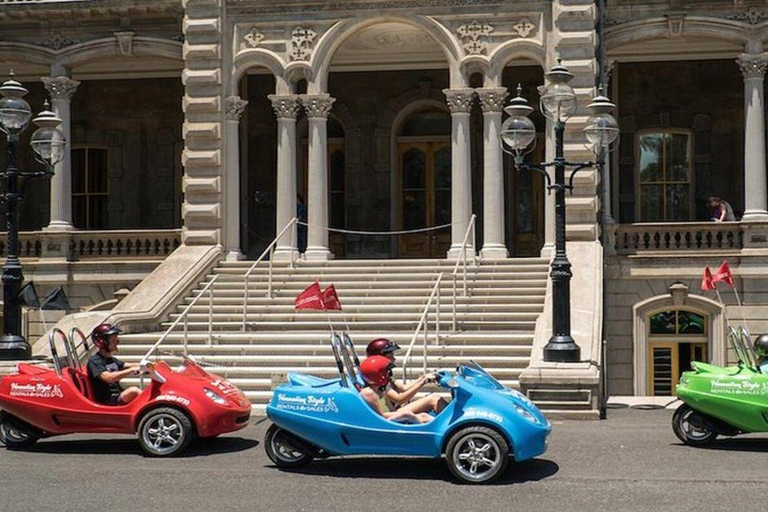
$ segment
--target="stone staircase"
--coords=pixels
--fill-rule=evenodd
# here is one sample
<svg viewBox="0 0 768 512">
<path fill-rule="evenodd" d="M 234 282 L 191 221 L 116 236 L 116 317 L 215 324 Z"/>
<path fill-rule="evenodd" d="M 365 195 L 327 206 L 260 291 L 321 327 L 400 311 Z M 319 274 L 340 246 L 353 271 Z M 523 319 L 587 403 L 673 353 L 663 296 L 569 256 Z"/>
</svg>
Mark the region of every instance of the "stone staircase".
<svg viewBox="0 0 768 512">
<path fill-rule="evenodd" d="M 192 306 L 187 319 L 189 353 L 213 372 L 229 379 L 243 390 L 254 404 L 255 413 L 262 410 L 271 398 L 273 383 L 281 380 L 286 372 L 293 371 L 329 377 L 337 374 L 329 344 L 330 322 L 339 330 L 348 325 L 361 357 L 368 342 L 377 337 L 388 337 L 401 346 L 400 366 L 439 273 L 444 273 L 440 296 L 440 340 L 436 343 L 437 306 L 433 304 L 429 314 L 429 344 L 426 357 L 428 369 L 453 368 L 457 363 L 474 359 L 505 384 L 518 389 L 518 374 L 529 365 L 536 320 L 543 311 L 549 261 L 538 258 L 481 261 L 468 267 L 467 296 L 462 293 L 461 270 L 457 284 L 457 326 L 452 330 L 453 284 L 451 276 L 455 262 L 444 260 L 344 260 L 324 262 L 297 262 L 293 270 L 285 263 L 275 263 L 272 286 L 273 298 L 267 297 L 268 265 L 258 266 L 250 277 L 246 332 L 242 328 L 244 275 L 252 263 L 222 261 L 185 299 L 162 327 L 166 330 L 214 276 L 218 276 L 212 286 L 213 322 L 209 332 L 210 299 L 207 292 Z M 296 295 L 316 279 L 323 287 L 333 283 L 344 308 L 343 312 L 294 311 L 293 302 Z M 123 334 L 120 350 L 121 357 L 127 361 L 139 361 L 162 333 Z M 158 349 L 163 352 L 182 353 L 184 334 L 182 321 Z M 414 345 L 414 359 L 410 366 L 417 375 L 423 364 L 423 334 Z M 167 361 L 174 358 L 160 353 Z"/>
</svg>

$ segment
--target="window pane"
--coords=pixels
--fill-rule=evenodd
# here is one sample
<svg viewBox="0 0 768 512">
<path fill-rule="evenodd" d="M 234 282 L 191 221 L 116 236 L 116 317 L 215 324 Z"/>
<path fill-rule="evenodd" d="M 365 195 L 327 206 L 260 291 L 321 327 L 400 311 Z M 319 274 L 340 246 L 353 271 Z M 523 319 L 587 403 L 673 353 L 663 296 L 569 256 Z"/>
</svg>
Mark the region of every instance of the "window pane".
<svg viewBox="0 0 768 512">
<path fill-rule="evenodd" d="M 344 153 L 341 149 L 337 149 L 330 155 L 330 173 L 331 177 L 330 182 L 330 188 L 331 192 L 343 192 L 345 188 L 345 168 Z"/>
<path fill-rule="evenodd" d="M 87 223 L 86 211 L 87 197 L 85 196 L 74 196 L 72 199 L 72 208 L 73 222 L 75 227 L 80 229 L 84 229 L 88 228 Z"/>
<path fill-rule="evenodd" d="M 678 333 L 683 334 L 705 334 L 705 322 L 704 317 L 695 313 L 687 311 L 678 311 Z"/>
<path fill-rule="evenodd" d="M 682 221 L 689 220 L 690 205 L 689 194 L 689 187 L 686 183 L 685 185 L 668 185 L 666 188 L 666 221 Z"/>
<path fill-rule="evenodd" d="M 88 181 L 87 185 L 89 193 L 107 193 L 107 187 L 106 150 L 98 149 L 90 149 L 88 156 Z"/>
<path fill-rule="evenodd" d="M 72 151 L 72 193 L 85 193 L 85 149 L 76 149 Z"/>
<path fill-rule="evenodd" d="M 330 219 L 330 227 L 337 228 L 345 228 L 345 204 L 344 191 L 340 192 L 331 192 Z"/>
<path fill-rule="evenodd" d="M 665 160 L 666 181 L 688 181 L 688 170 L 689 166 L 688 157 L 688 135 L 684 134 L 667 134 L 665 138 L 667 142 L 665 156 Z"/>
<path fill-rule="evenodd" d="M 108 196 L 102 195 L 94 195 L 88 197 L 89 205 L 89 229 L 103 229 L 107 228 L 107 214 Z"/>
<path fill-rule="evenodd" d="M 426 202 L 425 191 L 404 191 L 403 196 L 403 229 L 414 229 L 426 227 Z"/>
<path fill-rule="evenodd" d="M 676 311 L 665 311 L 651 316 L 650 321 L 650 334 L 676 334 Z"/>
<path fill-rule="evenodd" d="M 661 166 L 661 161 L 663 138 L 663 134 L 648 134 L 640 136 L 639 140 L 640 162 L 640 182 L 650 182 L 661 181 L 663 177 Z"/>
<path fill-rule="evenodd" d="M 403 189 L 422 189 L 426 188 L 426 155 L 422 150 L 415 148 L 404 153 L 402 158 L 403 176 Z"/>
<path fill-rule="evenodd" d="M 641 188 L 641 220 L 647 222 L 659 221 L 663 220 L 663 196 L 663 185 L 643 185 Z"/>
<path fill-rule="evenodd" d="M 451 194 L 450 190 L 441 189 L 435 192 L 435 220 L 434 225 L 441 225 L 451 223 Z"/>
<path fill-rule="evenodd" d="M 435 162 L 435 185 L 436 189 L 450 189 L 451 183 L 451 151 L 450 146 L 442 148 L 435 152 L 434 158 Z"/>
</svg>

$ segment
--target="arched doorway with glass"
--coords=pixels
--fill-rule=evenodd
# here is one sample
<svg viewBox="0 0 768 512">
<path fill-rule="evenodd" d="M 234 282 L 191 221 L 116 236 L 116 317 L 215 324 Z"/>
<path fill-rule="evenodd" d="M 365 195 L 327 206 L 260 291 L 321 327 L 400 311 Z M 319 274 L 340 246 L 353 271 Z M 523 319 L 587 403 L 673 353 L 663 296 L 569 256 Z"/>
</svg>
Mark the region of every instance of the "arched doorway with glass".
<svg viewBox="0 0 768 512">
<path fill-rule="evenodd" d="M 682 373 L 691 369 L 691 361 L 709 361 L 709 335 L 707 327 L 709 320 L 704 314 L 684 309 L 670 309 L 650 314 L 646 324 L 647 328 L 648 352 L 647 373 L 648 391 L 651 396 L 672 396 Z"/>
<path fill-rule="evenodd" d="M 451 118 L 447 111 L 434 108 L 428 108 L 410 114 L 403 123 L 398 133 L 396 150 L 397 160 L 395 209 L 398 230 L 417 230 L 451 224 Z M 398 236 L 397 253 L 400 258 L 444 258 L 451 244 L 450 227 L 439 229 Z"/>
</svg>

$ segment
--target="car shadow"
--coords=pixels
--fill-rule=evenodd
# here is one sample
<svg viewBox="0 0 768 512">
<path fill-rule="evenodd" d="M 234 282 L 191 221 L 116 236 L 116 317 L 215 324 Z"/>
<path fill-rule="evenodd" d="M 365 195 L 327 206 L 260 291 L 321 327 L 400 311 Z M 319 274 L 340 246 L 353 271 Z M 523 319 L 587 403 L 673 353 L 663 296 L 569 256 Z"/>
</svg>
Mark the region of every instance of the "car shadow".
<svg viewBox="0 0 768 512">
<path fill-rule="evenodd" d="M 344 478 L 375 478 L 429 480 L 442 480 L 453 483 L 459 483 L 454 476 L 449 472 L 444 459 L 434 459 L 391 457 L 378 457 L 362 458 L 334 458 L 323 460 L 317 460 L 302 469 L 283 471 L 308 475 L 317 475 Z M 542 480 L 555 474 L 559 471 L 559 467 L 555 462 L 545 459 L 535 459 L 518 463 L 511 462 L 505 473 L 488 485 L 502 485 L 517 484 Z"/>
<path fill-rule="evenodd" d="M 696 448 L 715 451 L 732 451 L 755 452 L 757 453 L 768 452 L 768 438 L 725 438 L 719 439 L 709 445 L 698 447 Z M 678 443 L 677 446 L 687 446 L 682 443 Z"/>
<path fill-rule="evenodd" d="M 135 437 L 120 438 L 79 440 L 42 440 L 34 445 L 23 449 L 15 450 L 37 453 L 64 454 L 113 455 L 135 455 L 149 457 L 141 448 Z M 258 445 L 258 440 L 236 437 L 218 437 L 211 439 L 197 439 L 193 441 L 184 453 L 180 454 L 177 458 L 186 458 L 238 452 L 250 449 Z"/>
</svg>

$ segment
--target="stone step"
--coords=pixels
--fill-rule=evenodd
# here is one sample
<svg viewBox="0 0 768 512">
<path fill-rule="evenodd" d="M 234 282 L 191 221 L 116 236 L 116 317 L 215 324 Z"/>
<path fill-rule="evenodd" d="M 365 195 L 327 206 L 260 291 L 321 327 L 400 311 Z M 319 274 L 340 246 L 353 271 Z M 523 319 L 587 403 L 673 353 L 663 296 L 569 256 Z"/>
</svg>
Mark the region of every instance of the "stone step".
<svg viewBox="0 0 768 512">
<path fill-rule="evenodd" d="M 334 284 L 338 289 L 337 283 L 357 283 L 362 281 L 368 283 L 413 281 L 434 284 L 437 278 L 436 274 L 419 273 L 377 274 L 373 273 L 352 273 L 348 274 L 335 274 L 331 276 L 323 276 L 322 285 Z M 546 279 L 548 272 L 547 268 L 536 272 L 511 272 L 477 273 L 468 271 L 468 279 L 471 283 Z M 287 274 L 271 276 L 273 283 L 288 283 L 307 286 L 317 279 L 318 275 Z M 218 277 L 217 281 L 222 283 L 231 282 L 244 283 L 245 275 L 239 274 L 213 273 L 206 276 L 206 281 L 210 281 L 214 276 Z M 249 275 L 249 282 L 265 282 L 269 279 L 266 275 Z M 443 280 L 452 283 L 453 279 L 451 275 L 444 275 Z M 457 276 L 457 282 L 463 282 L 463 275 L 461 271 Z"/>
<path fill-rule="evenodd" d="M 326 324 L 325 330 L 315 331 L 293 332 L 280 331 L 218 332 L 214 333 L 214 341 L 222 346 L 229 344 L 279 344 L 283 345 L 300 344 L 316 344 L 321 341 L 328 342 L 330 335 Z M 441 343 L 447 345 L 466 345 L 471 346 L 475 344 L 491 346 L 504 345 L 530 345 L 533 341 L 533 333 L 485 332 L 474 333 L 470 332 L 441 332 Z M 413 332 L 390 332 L 381 330 L 357 334 L 353 332 L 352 337 L 357 344 L 362 345 L 376 338 L 386 337 L 402 347 L 407 345 L 413 337 Z M 154 344 L 164 333 L 157 332 L 153 333 L 121 334 L 121 348 L 133 343 L 142 344 Z M 208 344 L 208 333 L 188 332 L 188 345 Z M 178 344 L 183 342 L 184 336 L 182 332 L 176 331 L 166 337 L 163 347 L 169 344 Z"/>
<path fill-rule="evenodd" d="M 364 275 L 397 275 L 410 273 L 422 275 L 434 275 L 443 272 L 447 277 L 454 272 L 455 268 L 419 266 L 403 266 L 389 267 L 375 266 L 323 267 L 298 267 L 293 269 L 284 267 L 277 268 L 273 267 L 272 272 L 273 276 L 289 276 L 304 279 L 308 276 L 315 275 L 322 276 L 324 280 L 331 276 Z M 550 269 L 548 261 L 534 264 L 514 264 L 494 266 L 474 266 L 470 262 L 467 266 L 467 272 L 480 275 L 502 273 L 535 272 L 546 272 Z M 261 265 L 251 270 L 249 267 L 218 266 L 213 269 L 213 274 L 243 276 L 250 271 L 251 276 L 267 276 L 270 271 L 267 265 Z M 462 275 L 464 267 L 460 264 L 458 273 Z"/>
<path fill-rule="evenodd" d="M 480 331 L 485 330 L 504 331 L 518 333 L 532 332 L 535 327 L 535 319 L 530 320 L 499 320 L 485 321 L 481 320 L 469 321 L 458 321 L 458 328 L 464 331 Z M 249 331 L 258 330 L 274 330 L 293 331 L 329 329 L 328 319 L 315 321 L 298 320 L 289 322 L 281 321 L 248 321 L 246 325 Z M 347 325 L 354 332 L 374 331 L 379 332 L 386 328 L 391 332 L 402 330 L 414 332 L 418 324 L 418 320 L 391 320 L 381 319 L 366 321 L 348 321 Z M 242 327 L 242 319 L 234 321 L 217 321 L 212 326 L 212 331 L 240 331 Z M 187 328 L 191 331 L 208 331 L 209 325 L 206 315 L 198 315 L 205 318 L 187 322 Z M 441 331 L 449 332 L 452 327 L 450 318 L 441 317 Z M 173 323 L 164 321 L 160 327 L 166 331 Z M 429 326 L 430 331 L 434 332 L 435 324 L 434 319 L 430 319 Z M 340 319 L 335 322 L 338 329 L 344 322 Z M 180 331 L 183 327 L 184 323 L 180 322 L 177 327 Z"/>
<path fill-rule="evenodd" d="M 373 287 L 368 286 L 353 288 L 336 287 L 340 298 L 344 304 L 350 298 L 376 298 L 382 300 L 396 300 L 401 297 L 405 298 L 416 297 L 426 300 L 432 290 L 433 286 L 394 289 L 390 290 L 385 287 Z M 544 284 L 535 286 L 522 286 L 483 288 L 471 287 L 468 297 L 473 300 L 483 298 L 494 299 L 498 296 L 527 296 L 544 298 L 546 281 Z M 239 298 L 242 302 L 244 295 L 244 285 L 233 283 L 214 283 L 211 288 L 213 292 L 214 300 L 224 297 L 231 298 Z M 272 295 L 274 299 L 289 299 L 293 301 L 298 293 L 302 291 L 304 287 L 289 288 L 273 288 Z M 249 301 L 253 299 L 268 299 L 266 286 L 257 286 L 252 283 L 249 287 Z M 203 290 L 205 283 L 193 289 L 185 300 L 190 301 Z M 452 289 L 441 285 L 441 296 L 447 300 L 453 296 Z M 465 300 L 461 287 L 457 285 L 457 298 Z M 199 300 L 209 297 L 207 292 Z"/>
<path fill-rule="evenodd" d="M 544 303 L 523 302 L 512 304 L 501 303 L 485 304 L 456 304 L 456 311 L 463 316 L 467 313 L 525 313 L 529 312 L 538 313 L 543 311 Z M 426 303 L 421 305 L 407 304 L 389 304 L 383 307 L 375 304 L 350 305 L 345 303 L 343 313 L 333 313 L 333 315 L 351 317 L 360 315 L 375 314 L 385 308 L 389 314 L 422 314 Z M 243 304 L 220 305 L 214 298 L 214 303 L 196 303 L 192 306 L 186 305 L 179 305 L 176 313 L 181 313 L 189 307 L 189 314 L 207 314 L 212 309 L 214 316 L 223 315 L 238 315 L 242 318 L 243 310 Z M 249 305 L 247 309 L 248 315 L 304 315 L 295 311 L 294 304 L 288 305 Z M 442 314 L 447 314 L 453 311 L 452 301 L 441 301 L 440 310 Z M 430 306 L 430 311 L 435 312 L 438 305 L 434 301 Z"/>
<path fill-rule="evenodd" d="M 299 260 L 293 263 L 298 268 L 365 267 L 382 267 L 386 268 L 403 267 L 423 267 L 454 268 L 457 259 L 338 259 L 323 261 L 309 261 Z M 493 260 L 479 260 L 479 267 L 490 267 L 513 265 L 542 264 L 548 264 L 549 260 L 545 258 L 529 257 L 527 258 L 512 258 Z M 223 267 L 248 269 L 254 264 L 255 260 L 246 260 L 232 261 L 222 260 L 218 265 Z M 278 267 L 289 268 L 289 262 L 276 260 L 273 266 Z M 268 261 L 261 261 L 259 267 L 268 265 Z"/>
<path fill-rule="evenodd" d="M 246 315 L 246 322 L 258 324 L 262 323 L 268 324 L 278 322 L 284 323 L 341 322 L 347 322 L 351 325 L 381 322 L 397 324 L 398 323 L 416 326 L 422 315 L 422 311 L 414 310 L 406 312 L 370 312 L 351 314 L 346 314 L 342 312 L 289 311 L 283 312 L 256 312 L 249 310 Z M 503 321 L 535 322 L 539 315 L 543 310 L 543 304 L 535 311 L 478 311 L 462 311 L 459 320 L 463 323 Z M 186 316 L 189 323 L 208 322 L 211 316 L 215 325 L 233 322 L 242 322 L 243 318 L 242 311 L 220 312 L 214 311 L 210 316 L 206 310 L 199 312 L 190 312 Z M 450 309 L 441 307 L 440 321 L 447 324 L 451 322 Z M 437 320 L 437 313 L 432 307 L 426 317 L 430 323 Z M 172 313 L 169 318 L 172 322 L 179 317 L 181 313 Z"/>
<path fill-rule="evenodd" d="M 384 307 L 388 309 L 393 307 L 408 308 L 424 307 L 428 299 L 428 295 L 421 294 L 410 296 L 383 296 L 375 295 L 366 297 L 362 296 L 344 297 L 343 306 L 347 311 L 352 307 L 379 308 Z M 543 303 L 545 296 L 543 289 L 540 294 L 535 294 L 465 296 L 459 295 L 456 299 L 457 305 L 464 305 L 476 307 L 487 305 L 493 306 L 504 305 L 516 307 L 520 306 Z M 249 307 L 294 307 L 295 296 L 289 295 L 277 296 L 273 298 L 249 295 L 248 300 Z M 244 302 L 243 291 L 225 295 L 214 294 L 213 299 L 214 306 L 238 306 L 242 308 Z M 195 305 L 207 305 L 211 303 L 207 293 L 196 300 Z M 183 304 L 178 305 L 180 309 L 193 302 L 196 297 L 185 297 Z M 441 297 L 441 302 L 453 304 L 453 296 Z"/>
<path fill-rule="evenodd" d="M 187 344 L 188 351 L 193 357 L 215 355 L 272 355 L 276 354 L 297 356 L 302 355 L 329 355 L 331 351 L 330 343 L 300 344 L 293 345 L 281 344 L 221 344 L 215 343 L 210 345 L 206 344 Z M 531 345 L 512 345 L 508 346 L 492 345 L 442 345 L 430 345 L 428 350 L 448 355 L 464 357 L 490 355 L 523 356 L 530 357 Z M 148 344 L 130 343 L 120 342 L 120 353 L 125 356 L 142 355 L 146 354 L 153 345 Z M 179 355 L 184 352 L 184 344 L 162 344 L 161 352 Z M 417 353 L 421 353 L 423 345 L 422 339 L 417 339 L 414 349 Z M 365 346 L 358 346 L 356 351 L 361 359 L 365 356 Z M 403 346 L 401 351 L 397 355 L 404 356 L 408 346 Z"/>
</svg>

